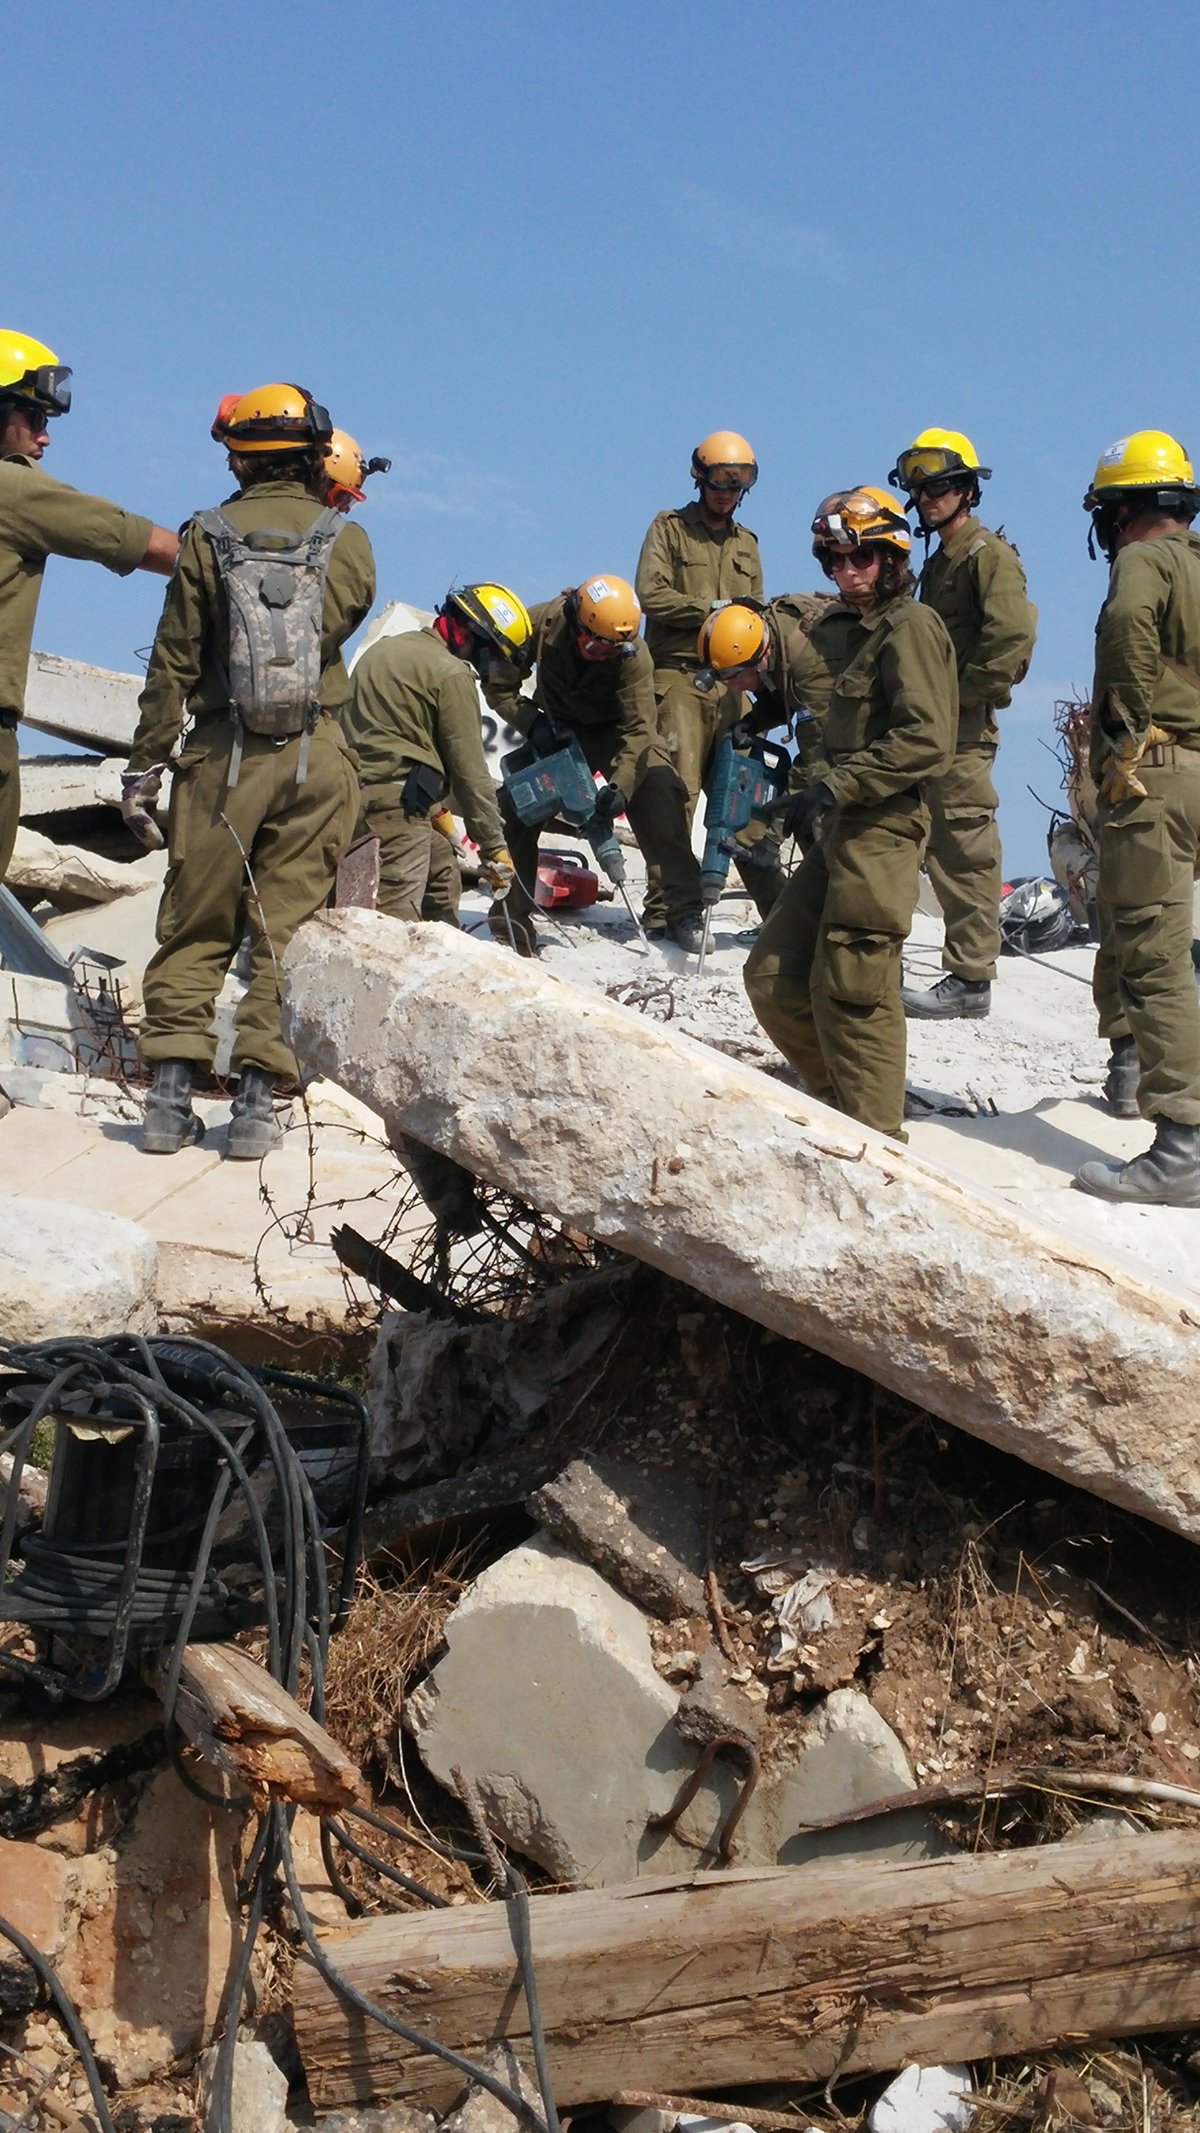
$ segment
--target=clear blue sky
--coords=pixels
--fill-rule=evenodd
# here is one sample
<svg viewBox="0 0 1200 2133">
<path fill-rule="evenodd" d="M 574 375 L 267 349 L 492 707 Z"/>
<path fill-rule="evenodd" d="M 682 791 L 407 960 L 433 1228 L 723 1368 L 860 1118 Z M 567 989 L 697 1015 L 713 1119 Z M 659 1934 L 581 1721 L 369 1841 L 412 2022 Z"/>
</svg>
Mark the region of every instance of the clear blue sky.
<svg viewBox="0 0 1200 2133">
<path fill-rule="evenodd" d="M 1054 698 L 1086 683 L 1104 567 L 1088 562 L 1081 498 L 1101 448 L 1133 427 L 1165 427 L 1199 451 L 1196 147 L 1200 10 L 1193 0 L 966 0 L 905 5 L 612 0 L 602 9 L 508 0 L 506 5 L 294 4 L 235 9 L 66 1 L 48 24 L 17 37 L 0 102 L 9 169 L 23 175 L 6 218 L 6 313 L 75 367 L 75 411 L 56 428 L 47 470 L 171 523 L 226 492 L 225 463 L 207 432 L 219 395 L 279 376 L 307 382 L 368 450 L 394 458 L 359 514 L 376 544 L 381 596 L 433 605 L 453 577 L 496 576 L 535 600 L 602 568 L 632 575 L 641 535 L 656 509 L 688 499 L 690 447 L 713 426 L 748 433 L 762 470 L 747 509 L 774 593 L 816 584 L 806 533 L 815 503 L 835 485 L 885 478 L 897 450 L 927 423 L 966 429 L 995 471 L 983 514 L 1018 542 L 1042 620 L 1033 670 L 1006 719 L 1000 771 L 1007 870 L 1041 870 L 1045 819 L 1024 788 L 1054 798 L 1058 772 L 1044 748 Z M 153 581 L 52 561 L 36 630 L 39 646 L 128 670 L 152 636 L 160 596 Z"/>
</svg>

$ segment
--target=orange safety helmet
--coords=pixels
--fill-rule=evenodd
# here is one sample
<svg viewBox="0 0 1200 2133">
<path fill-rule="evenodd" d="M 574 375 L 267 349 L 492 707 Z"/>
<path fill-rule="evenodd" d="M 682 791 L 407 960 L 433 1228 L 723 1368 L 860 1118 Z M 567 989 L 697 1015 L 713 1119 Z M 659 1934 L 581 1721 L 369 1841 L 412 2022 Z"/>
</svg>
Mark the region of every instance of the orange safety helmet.
<svg viewBox="0 0 1200 2133">
<path fill-rule="evenodd" d="M 314 445 L 329 443 L 334 429 L 327 410 L 303 388 L 294 384 L 270 383 L 248 394 L 223 396 L 211 431 L 215 439 L 239 455 L 310 450 Z"/>
<path fill-rule="evenodd" d="M 698 486 L 724 490 L 736 489 L 744 493 L 757 481 L 758 469 L 752 448 L 747 440 L 738 433 L 723 430 L 711 433 L 694 449 L 691 465 L 692 476 Z"/>
<path fill-rule="evenodd" d="M 718 676 L 745 667 L 756 665 L 764 658 L 770 647 L 769 629 L 763 614 L 754 608 L 738 602 L 727 602 L 709 614 L 701 626 L 697 640 L 697 651 L 701 666 Z"/>
<path fill-rule="evenodd" d="M 884 488 L 871 485 L 859 485 L 854 488 L 833 493 L 822 500 L 812 521 L 813 553 L 822 562 L 831 548 L 880 543 L 896 550 L 906 557 L 911 553 L 912 538 L 901 499 Z"/>
<path fill-rule="evenodd" d="M 641 609 L 634 588 L 622 578 L 609 574 L 588 579 L 575 590 L 571 597 L 574 624 L 582 634 L 603 644 L 618 647 L 630 646 L 637 637 L 641 622 Z"/>
</svg>

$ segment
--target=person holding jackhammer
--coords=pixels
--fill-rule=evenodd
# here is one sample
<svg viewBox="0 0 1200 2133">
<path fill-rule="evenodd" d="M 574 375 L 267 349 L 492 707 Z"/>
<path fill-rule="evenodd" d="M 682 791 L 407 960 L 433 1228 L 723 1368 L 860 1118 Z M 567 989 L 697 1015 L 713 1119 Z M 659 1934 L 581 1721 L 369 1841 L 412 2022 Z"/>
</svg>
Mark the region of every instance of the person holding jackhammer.
<svg viewBox="0 0 1200 2133">
<path fill-rule="evenodd" d="M 548 752 L 568 734 L 578 741 L 591 770 L 608 781 L 596 792 L 596 812 L 608 822 L 625 813 L 648 863 L 679 864 L 690 843 L 685 790 L 658 735 L 651 657 L 639 633 L 641 610 L 633 588 L 622 578 L 606 573 L 531 609 L 532 639 L 518 660 L 484 680 L 484 694 L 497 715 L 521 732 L 538 752 Z M 517 876 L 506 904 L 497 899 L 488 917 L 492 934 L 529 957 L 538 953 L 533 917 L 539 830 L 521 822 L 502 788 L 500 807 Z M 520 680 L 532 670 L 537 676 L 532 699 L 520 694 Z"/>
<path fill-rule="evenodd" d="M 145 1107 L 141 1146 L 146 1153 L 173 1153 L 203 1137 L 191 1100 L 195 1072 L 211 1070 L 216 1051 L 213 1012 L 216 996 L 244 936 L 249 938 L 251 977 L 236 1013 L 232 1068 L 237 1084 L 226 1154 L 255 1161 L 277 1143 L 274 1090 L 296 1078 L 296 1061 L 281 1031 L 281 960 L 293 932 L 325 902 L 358 817 L 356 767 L 338 721 L 351 696 L 340 648 L 366 617 L 375 595 L 374 559 L 366 532 L 324 502 L 323 454 L 333 431 L 327 411 L 299 385 L 274 382 L 221 406 L 211 434 L 226 447 L 238 489 L 219 509 L 197 513 L 185 528 L 179 562 L 156 634 L 123 787 L 122 815 L 147 846 L 164 842 L 154 813 L 164 774 L 187 721 L 182 749 L 175 759 L 166 839 L 170 858 L 158 919 L 158 948 L 146 970 L 140 1052 L 155 1074 Z"/>
<path fill-rule="evenodd" d="M 353 699 L 343 722 L 358 757 L 365 829 L 380 839 L 379 909 L 397 918 L 458 924 L 461 879 L 447 802 L 451 790 L 470 834 L 481 850 L 483 881 L 501 902 L 513 885 L 513 866 L 483 745 L 475 676 L 489 677 L 496 662 L 519 660 L 532 639 L 532 624 L 520 599 L 505 587 L 485 581 L 450 590 L 430 628 L 377 637 L 357 658 L 352 677 Z"/>
<path fill-rule="evenodd" d="M 1113 1048 L 1106 1093 L 1121 1116 L 1135 1109 L 1155 1126 L 1154 1145 L 1125 1165 L 1087 1162 L 1073 1180 L 1082 1191 L 1115 1203 L 1200 1207 L 1200 1009 L 1192 957 L 1194 880 L 1200 871 L 1200 538 L 1191 526 L 1200 509 L 1200 489 L 1184 447 L 1167 433 L 1145 429 L 1122 438 L 1102 454 L 1083 502 L 1091 517 L 1090 552 L 1098 546 L 1110 565 L 1108 591 L 1097 622 L 1089 767 L 1098 789 L 1100 942 L 1092 982 L 1101 1029 Z"/>
<path fill-rule="evenodd" d="M 170 577 L 180 544 L 175 534 L 102 498 L 66 486 L 45 473 L 39 464 L 51 442 L 50 423 L 71 410 L 71 372 L 45 344 L 17 331 L 0 329 L 0 884 L 12 858 L 20 817 L 19 725 L 24 708 L 26 678 L 45 562 L 52 555 L 92 561 L 123 577 L 138 569 Z"/>
<path fill-rule="evenodd" d="M 705 437 L 692 453 L 691 474 L 697 490 L 694 502 L 658 513 L 645 534 L 634 583 L 646 617 L 646 639 L 653 661 L 659 734 L 686 789 L 688 828 L 711 770 L 717 742 L 736 720 L 738 707 L 727 691 L 701 670 L 696 654 L 696 633 L 708 615 L 727 601 L 762 600 L 763 574 L 756 534 L 736 521 L 736 511 L 759 475 L 752 447 L 738 432 L 716 431 Z M 702 939 L 700 866 L 689 841 L 686 851 L 669 853 L 666 870 L 650 869 L 644 919 L 650 937 L 666 934 L 693 953 Z M 776 843 L 756 824 L 739 840 L 738 871 L 761 916 L 765 914 L 782 883 Z"/>
<path fill-rule="evenodd" d="M 958 704 L 954 646 L 939 616 L 912 599 L 911 537 L 901 502 L 882 488 L 862 486 L 827 496 L 813 519 L 813 552 L 838 591 L 805 640 L 798 631 L 788 644 L 787 702 L 825 704 L 820 757 L 810 765 L 810 781 L 793 799 L 783 827 L 805 848 L 805 857 L 767 918 L 745 965 L 744 982 L 756 1017 L 815 1097 L 878 1131 L 904 1139 L 905 1019 L 900 999 L 901 954 L 917 901 L 920 857 L 930 822 L 923 787 L 946 768 L 953 753 Z M 753 689 L 772 662 L 771 633 L 762 616 L 736 605 L 713 616 L 701 640 L 702 655 L 737 692 Z"/>
</svg>

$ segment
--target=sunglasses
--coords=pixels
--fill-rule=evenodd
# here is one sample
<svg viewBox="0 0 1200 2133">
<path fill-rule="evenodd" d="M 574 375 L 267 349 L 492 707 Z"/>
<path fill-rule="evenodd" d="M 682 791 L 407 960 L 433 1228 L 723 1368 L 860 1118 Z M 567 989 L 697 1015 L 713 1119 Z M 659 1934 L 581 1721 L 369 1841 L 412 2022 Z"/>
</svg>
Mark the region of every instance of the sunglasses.
<svg viewBox="0 0 1200 2133">
<path fill-rule="evenodd" d="M 846 550 L 831 549 L 828 553 L 829 568 L 834 572 L 851 567 L 858 568 L 868 564 L 873 560 L 877 552 L 873 544 L 863 544 L 854 548 Z"/>
<path fill-rule="evenodd" d="M 966 486 L 968 480 L 961 475 L 939 475 L 914 482 L 910 495 L 915 499 L 919 499 L 921 495 L 939 499 Z"/>
<path fill-rule="evenodd" d="M 579 652 L 585 658 L 592 660 L 610 660 L 631 657 L 636 649 L 633 644 L 616 642 L 592 635 L 579 629 L 576 634 Z"/>
</svg>

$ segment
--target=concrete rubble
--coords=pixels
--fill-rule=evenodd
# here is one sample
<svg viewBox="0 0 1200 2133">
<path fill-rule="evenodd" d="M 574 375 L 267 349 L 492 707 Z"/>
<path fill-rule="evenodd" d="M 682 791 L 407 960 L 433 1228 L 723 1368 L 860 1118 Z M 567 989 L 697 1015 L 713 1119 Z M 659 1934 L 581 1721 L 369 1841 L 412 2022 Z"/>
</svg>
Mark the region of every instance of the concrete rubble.
<svg viewBox="0 0 1200 2133">
<path fill-rule="evenodd" d="M 1189 1536 L 1200 1539 L 1200 1316 L 1193 1296 L 1094 1246 L 1083 1223 L 1074 1233 L 1023 1216 L 1003 1200 L 795 1092 L 595 996 L 569 991 L 534 964 L 496 956 L 473 938 L 351 910 L 317 916 L 294 939 L 285 962 L 286 1013 L 297 1055 L 378 1110 L 393 1134 L 408 1133 L 557 1218 L 672 1273 L 789 1338 L 807 1343 L 1028 1462 Z"/>
<path fill-rule="evenodd" d="M 153 1238 L 137 1225 L 118 1216 L 79 1207 L 67 1222 L 55 1204 L 23 1194 L 0 1199 L 0 1324 L 7 1339 L 28 1342 L 76 1334 L 91 1338 L 127 1331 L 150 1332 L 157 1324 L 157 1249 Z"/>
</svg>

